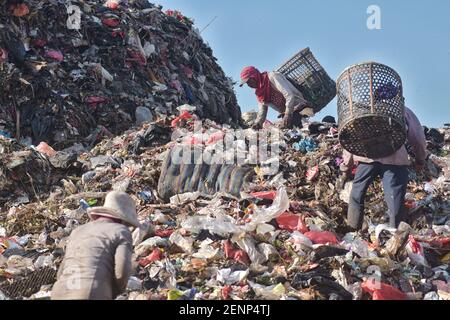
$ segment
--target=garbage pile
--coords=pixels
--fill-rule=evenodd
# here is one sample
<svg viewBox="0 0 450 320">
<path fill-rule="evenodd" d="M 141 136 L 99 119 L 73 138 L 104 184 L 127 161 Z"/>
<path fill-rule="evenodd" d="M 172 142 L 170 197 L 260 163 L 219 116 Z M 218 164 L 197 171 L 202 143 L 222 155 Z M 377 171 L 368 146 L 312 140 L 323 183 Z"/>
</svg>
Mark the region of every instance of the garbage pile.
<svg viewBox="0 0 450 320">
<path fill-rule="evenodd" d="M 425 173 L 410 172 L 411 178 L 406 199 L 410 220 L 396 229 L 389 228 L 385 219 L 386 207 L 383 201 L 381 182 L 377 181 L 368 193 L 366 218 L 368 227 L 359 233 L 350 233 L 344 226 L 350 185 L 339 186 L 339 167 L 342 151 L 338 143 L 336 128 L 331 123 L 311 123 L 303 129 L 282 131 L 268 124 L 265 130 L 278 130 L 281 154 L 277 158 L 281 164 L 278 172 L 267 171 L 266 165 L 275 159 L 262 159 L 253 166 L 255 174 L 238 197 L 221 192 L 215 195 L 193 192 L 184 193 L 163 201 L 157 193 L 163 160 L 172 147 L 189 143 L 212 149 L 230 128 L 207 120 L 203 122 L 204 131 L 198 132 L 190 121 L 171 122 L 163 120 L 126 131 L 122 135 L 104 140 L 90 150 L 76 145 L 70 149 L 52 152 L 44 148 L 39 157 L 60 166 L 54 170 L 67 173 L 42 192 L 36 201 L 31 195 L 29 203 L 9 201 L 1 211 L 0 234 L 0 297 L 12 299 L 48 299 L 57 269 L 64 254 L 64 245 L 72 230 L 89 220 L 85 211 L 90 207 L 100 205 L 109 190 L 126 191 L 135 199 L 142 228 L 133 233 L 135 272 L 128 285 L 127 292 L 117 299 L 209 300 L 272 299 L 294 300 L 391 299 L 436 300 L 449 298 L 450 224 L 450 155 L 450 126 L 427 135 L 431 154 Z M 2 169 L 9 164 L 4 154 Z M 36 150 L 23 147 L 28 153 L 35 154 Z M 174 136 L 176 129 L 182 130 L 184 134 Z M 247 152 L 245 156 L 248 161 L 254 152 Z M 14 144 L 13 140 L 4 138 L 5 143 Z M 30 190 L 22 189 L 22 197 Z"/>
<path fill-rule="evenodd" d="M 166 12 L 145 0 L 121 1 L 97 1 L 91 0 L 62 2 L 58 1 L 27 0 L 23 1 L 2 1 L 0 15 L 0 135 L 15 138 L 29 145 L 44 142 L 56 150 L 62 150 L 77 142 L 91 147 L 106 137 L 121 134 L 132 126 L 178 114 L 177 107 L 186 103 L 195 105 L 197 115 L 204 119 L 211 119 L 219 123 L 237 124 L 240 120 L 240 110 L 230 81 L 218 65 L 209 46 L 204 43 L 198 30 L 193 27 L 192 21 L 178 13 L 170 10 Z"/>
</svg>

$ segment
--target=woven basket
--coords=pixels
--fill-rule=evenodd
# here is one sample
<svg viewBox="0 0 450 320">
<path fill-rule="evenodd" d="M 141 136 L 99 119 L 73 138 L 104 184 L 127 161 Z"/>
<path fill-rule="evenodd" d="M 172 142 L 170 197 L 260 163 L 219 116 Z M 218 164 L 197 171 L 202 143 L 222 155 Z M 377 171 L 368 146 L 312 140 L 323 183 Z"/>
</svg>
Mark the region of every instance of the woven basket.
<svg viewBox="0 0 450 320">
<path fill-rule="evenodd" d="M 306 48 L 298 53 L 275 71 L 281 73 L 301 92 L 311 108 L 313 108 L 315 113 L 319 112 L 321 110 L 333 100 L 336 95 L 336 83 L 331 79 L 323 68 L 315 58 L 309 48 Z"/>
<path fill-rule="evenodd" d="M 385 65 L 373 62 L 368 62 L 355 65 L 348 68 L 339 76 L 337 83 L 339 130 L 339 139 L 343 148 L 355 155 L 375 159 L 391 155 L 399 149 L 406 141 L 405 110 L 401 77 L 391 68 Z"/>
</svg>

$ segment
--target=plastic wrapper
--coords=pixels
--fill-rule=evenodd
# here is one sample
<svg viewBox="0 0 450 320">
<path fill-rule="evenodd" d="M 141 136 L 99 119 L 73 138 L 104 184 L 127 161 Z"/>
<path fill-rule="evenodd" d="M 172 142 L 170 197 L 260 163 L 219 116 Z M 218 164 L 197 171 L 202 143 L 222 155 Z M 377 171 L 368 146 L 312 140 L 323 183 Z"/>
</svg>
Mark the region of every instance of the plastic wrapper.
<svg viewBox="0 0 450 320">
<path fill-rule="evenodd" d="M 242 281 L 247 277 L 249 273 L 248 269 L 244 271 L 234 271 L 234 272 L 230 269 L 222 269 L 217 271 L 217 281 L 221 283 L 226 285 L 230 285 L 241 282 Z"/>
<path fill-rule="evenodd" d="M 407 300 L 408 298 L 406 294 L 394 287 L 390 285 L 374 280 L 367 280 L 362 283 L 361 286 L 364 291 L 371 294 L 373 300 Z"/>
<path fill-rule="evenodd" d="M 192 239 L 189 237 L 183 237 L 179 232 L 175 232 L 170 236 L 169 241 L 172 243 L 176 245 L 182 249 L 187 253 L 191 254 L 193 250 L 193 239 Z"/>
</svg>

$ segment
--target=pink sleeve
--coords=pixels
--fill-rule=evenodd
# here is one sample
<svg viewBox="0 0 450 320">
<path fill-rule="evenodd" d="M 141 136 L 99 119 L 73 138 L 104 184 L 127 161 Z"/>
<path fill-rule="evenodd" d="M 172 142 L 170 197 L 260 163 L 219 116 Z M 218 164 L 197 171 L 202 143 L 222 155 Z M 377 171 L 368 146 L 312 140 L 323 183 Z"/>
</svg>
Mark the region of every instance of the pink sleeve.
<svg viewBox="0 0 450 320">
<path fill-rule="evenodd" d="M 405 113 L 406 120 L 408 127 L 408 141 L 412 148 L 415 154 L 416 160 L 421 161 L 425 161 L 427 154 L 427 146 L 426 139 L 423 128 L 420 122 L 414 113 L 410 109 L 406 108 Z"/>
</svg>

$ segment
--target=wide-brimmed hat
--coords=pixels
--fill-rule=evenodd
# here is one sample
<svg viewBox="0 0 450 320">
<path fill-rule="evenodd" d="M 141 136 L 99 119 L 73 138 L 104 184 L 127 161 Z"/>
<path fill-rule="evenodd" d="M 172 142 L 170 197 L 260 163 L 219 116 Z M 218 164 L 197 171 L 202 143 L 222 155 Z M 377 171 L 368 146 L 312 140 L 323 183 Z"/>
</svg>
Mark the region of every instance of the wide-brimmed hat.
<svg viewBox="0 0 450 320">
<path fill-rule="evenodd" d="M 88 214 L 91 219 L 93 219 L 93 216 L 100 216 L 113 218 L 121 220 L 126 223 L 132 226 L 139 228 L 140 224 L 137 218 L 136 205 L 134 201 L 131 196 L 126 193 L 114 191 L 107 194 L 104 205 L 105 206 L 99 207 L 88 208 Z"/>
</svg>

